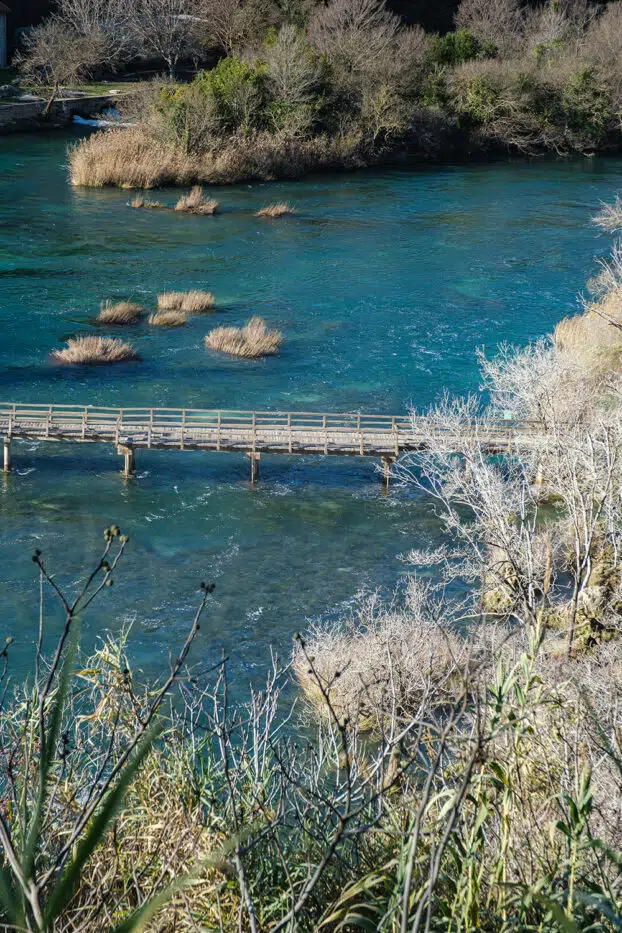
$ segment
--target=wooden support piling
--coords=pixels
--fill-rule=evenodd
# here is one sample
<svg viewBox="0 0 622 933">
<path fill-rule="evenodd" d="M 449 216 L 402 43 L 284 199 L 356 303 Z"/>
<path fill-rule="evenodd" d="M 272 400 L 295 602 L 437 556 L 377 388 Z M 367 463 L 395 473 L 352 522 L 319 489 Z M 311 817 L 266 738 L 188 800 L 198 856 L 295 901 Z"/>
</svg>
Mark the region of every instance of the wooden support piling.
<svg viewBox="0 0 622 933">
<path fill-rule="evenodd" d="M 250 482 L 254 486 L 259 476 L 259 463 L 261 455 L 258 451 L 247 451 L 246 454 L 250 461 Z"/>
<path fill-rule="evenodd" d="M 381 460 L 383 468 L 383 479 L 386 490 L 389 488 L 390 482 L 391 468 L 394 462 L 395 458 L 391 456 L 382 456 Z"/>
<path fill-rule="evenodd" d="M 129 478 L 134 474 L 136 469 L 135 458 L 135 451 L 133 446 L 127 445 L 118 445 L 117 450 L 118 454 L 124 456 L 124 467 L 123 474 L 125 478 Z"/>
<path fill-rule="evenodd" d="M 3 462 L 3 471 L 5 474 L 11 472 L 12 468 L 12 462 L 11 437 L 5 437 L 3 444 L 4 449 Z"/>
</svg>

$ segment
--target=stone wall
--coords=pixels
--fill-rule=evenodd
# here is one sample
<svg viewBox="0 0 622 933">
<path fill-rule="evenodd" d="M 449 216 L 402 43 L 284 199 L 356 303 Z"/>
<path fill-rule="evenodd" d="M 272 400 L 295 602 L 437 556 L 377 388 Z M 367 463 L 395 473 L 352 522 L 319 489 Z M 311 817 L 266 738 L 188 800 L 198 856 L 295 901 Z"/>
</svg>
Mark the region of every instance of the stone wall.
<svg viewBox="0 0 622 933">
<path fill-rule="evenodd" d="M 55 101 L 47 117 L 43 117 L 45 102 L 20 102 L 0 104 L 0 133 L 34 130 L 65 125 L 71 122 L 74 114 L 86 117 L 99 114 L 103 110 L 114 105 L 118 99 L 118 95 L 104 95 L 93 97 L 84 97 Z"/>
</svg>

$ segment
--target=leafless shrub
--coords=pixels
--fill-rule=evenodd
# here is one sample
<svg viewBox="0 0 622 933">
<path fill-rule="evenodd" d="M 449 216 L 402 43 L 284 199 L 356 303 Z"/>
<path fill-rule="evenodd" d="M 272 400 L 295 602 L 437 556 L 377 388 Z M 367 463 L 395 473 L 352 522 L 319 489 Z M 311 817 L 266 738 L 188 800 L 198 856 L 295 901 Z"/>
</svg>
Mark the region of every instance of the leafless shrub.
<svg viewBox="0 0 622 933">
<path fill-rule="evenodd" d="M 115 338 L 90 336 L 71 338 L 67 341 L 67 347 L 61 350 L 56 350 L 51 353 L 51 359 L 56 362 L 64 364 L 91 365 L 110 364 L 136 360 L 140 358 L 134 348 L 129 344 Z"/>
<path fill-rule="evenodd" d="M 601 203 L 601 210 L 592 218 L 592 222 L 601 229 L 608 233 L 615 233 L 622 229 L 622 201 L 617 193 L 613 203 Z"/>
<path fill-rule="evenodd" d="M 266 355 L 272 355 L 278 353 L 284 339 L 281 331 L 268 329 L 264 320 L 259 317 L 252 317 L 244 327 L 219 327 L 213 330 L 205 337 L 206 347 L 232 355 L 250 358 L 255 358 Z"/>
<path fill-rule="evenodd" d="M 145 313 L 144 308 L 136 303 L 125 301 L 114 303 L 108 300 L 102 303 L 100 312 L 97 318 L 98 322 L 102 323 L 117 324 L 132 324 L 137 322 Z"/>
<path fill-rule="evenodd" d="M 424 698 L 442 705 L 454 702 L 463 694 L 470 661 L 465 641 L 444 622 L 441 602 L 431 588 L 412 578 L 411 589 L 418 596 L 403 609 L 378 606 L 374 600 L 362 605 L 354 617 L 328 627 L 316 624 L 304 637 L 305 652 L 298 644 L 293 656 L 293 671 L 308 700 L 318 708 L 320 713 L 326 712 L 319 682 L 330 694 L 332 706 L 338 717 L 348 719 L 359 731 L 376 730 L 384 718 L 415 716 Z M 307 655 L 313 658 L 313 670 L 309 669 Z"/>
<path fill-rule="evenodd" d="M 295 209 L 289 204 L 285 202 L 279 202 L 267 206 L 257 211 L 255 216 L 260 217 L 278 218 L 283 216 L 292 215 L 296 213 Z"/>
<path fill-rule="evenodd" d="M 217 211 L 219 204 L 218 200 L 204 198 L 202 186 L 194 186 L 189 194 L 182 196 L 177 202 L 174 209 L 179 212 L 207 215 L 213 215 Z"/>
<path fill-rule="evenodd" d="M 149 315 L 149 324 L 153 326 L 176 327 L 181 326 L 187 322 L 187 316 L 185 312 L 178 310 L 171 310 L 169 311 L 158 311 Z"/>
</svg>

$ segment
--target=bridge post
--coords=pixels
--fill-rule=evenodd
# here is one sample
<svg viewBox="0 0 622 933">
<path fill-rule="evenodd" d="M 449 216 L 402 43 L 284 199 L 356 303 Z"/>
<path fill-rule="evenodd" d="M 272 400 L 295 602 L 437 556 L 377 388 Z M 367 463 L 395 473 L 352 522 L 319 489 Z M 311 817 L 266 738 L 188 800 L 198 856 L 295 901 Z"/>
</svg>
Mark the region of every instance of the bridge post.
<svg viewBox="0 0 622 933">
<path fill-rule="evenodd" d="M 123 474 L 125 478 L 130 478 L 135 472 L 136 467 L 135 462 L 135 451 L 133 446 L 129 445 L 118 445 L 117 450 L 118 454 L 124 456 L 124 467 Z"/>
<path fill-rule="evenodd" d="M 251 485 L 255 484 L 259 475 L 259 463 L 261 455 L 258 451 L 247 451 L 246 454 L 250 461 L 250 481 Z"/>
<path fill-rule="evenodd" d="M 4 437 L 3 445 L 4 449 L 3 460 L 3 473 L 10 473 L 12 469 L 12 462 L 11 437 Z"/>
<path fill-rule="evenodd" d="M 385 455 L 381 457 L 381 461 L 383 469 L 383 479 L 386 490 L 389 488 L 391 471 L 392 464 L 394 463 L 395 459 L 393 456 Z"/>
</svg>

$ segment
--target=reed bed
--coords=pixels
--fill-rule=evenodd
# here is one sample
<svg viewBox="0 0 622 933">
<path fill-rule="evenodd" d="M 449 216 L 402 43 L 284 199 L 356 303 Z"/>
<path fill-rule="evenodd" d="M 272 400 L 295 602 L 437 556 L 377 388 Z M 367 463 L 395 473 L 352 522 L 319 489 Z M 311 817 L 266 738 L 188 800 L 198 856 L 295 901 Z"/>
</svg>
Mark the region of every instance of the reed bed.
<svg viewBox="0 0 622 933">
<path fill-rule="evenodd" d="M 244 327 L 218 327 L 211 331 L 205 338 L 205 343 L 208 348 L 229 354 L 246 358 L 255 358 L 278 353 L 284 341 L 281 331 L 268 329 L 266 323 L 262 318 L 255 316 L 249 320 Z"/>
<path fill-rule="evenodd" d="M 360 134 L 353 133 L 332 137 L 324 135 L 309 139 L 293 139 L 285 141 L 268 133 L 258 133 L 251 136 L 234 136 L 218 149 L 198 154 L 190 154 L 158 139 L 138 127 L 100 131 L 82 140 L 69 151 L 70 182 L 77 186 L 103 187 L 109 185 L 147 190 L 157 187 L 203 184 L 231 184 L 247 180 L 272 180 L 276 177 L 299 177 L 310 171 L 318 171 L 359 168 L 369 162 L 368 154 L 362 151 Z"/>
<path fill-rule="evenodd" d="M 158 311 L 150 315 L 148 321 L 151 326 L 178 327 L 183 325 L 187 322 L 187 317 L 186 313 L 180 310 L 169 310 L 167 311 Z"/>
<path fill-rule="evenodd" d="M 106 301 L 101 303 L 101 309 L 96 321 L 102 323 L 124 325 L 134 324 L 143 317 L 146 312 L 143 307 L 135 303 L 127 301 L 115 302 Z"/>
<path fill-rule="evenodd" d="M 163 209 L 164 205 L 159 201 L 148 199 L 143 196 L 137 196 L 128 203 L 130 207 L 138 209 Z"/>
<path fill-rule="evenodd" d="M 141 359 L 132 345 L 116 338 L 92 336 L 80 336 L 68 339 L 66 348 L 51 352 L 51 360 L 63 364 L 86 365 L 112 364 Z"/>
<path fill-rule="evenodd" d="M 291 205 L 285 202 L 279 202 L 265 207 L 256 212 L 255 216 L 258 217 L 279 218 L 285 216 L 296 215 L 296 210 Z"/>
<path fill-rule="evenodd" d="M 197 185 L 193 187 L 190 193 L 181 197 L 177 202 L 175 206 L 175 211 L 179 212 L 206 215 L 213 215 L 218 210 L 219 202 L 214 199 L 205 198 L 202 187 Z"/>
</svg>

